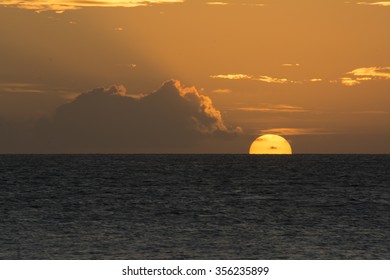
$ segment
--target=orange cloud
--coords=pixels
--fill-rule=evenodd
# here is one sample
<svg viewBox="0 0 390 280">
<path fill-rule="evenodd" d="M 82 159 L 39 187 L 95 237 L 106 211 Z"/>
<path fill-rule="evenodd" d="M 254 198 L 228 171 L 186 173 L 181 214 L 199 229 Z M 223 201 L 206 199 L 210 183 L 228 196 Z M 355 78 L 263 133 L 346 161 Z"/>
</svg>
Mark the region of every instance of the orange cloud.
<svg viewBox="0 0 390 280">
<path fill-rule="evenodd" d="M 206 2 L 207 5 L 223 6 L 230 5 L 239 5 L 246 6 L 257 7 L 261 7 L 265 6 L 264 4 L 256 3 L 230 3 L 219 1 L 214 1 L 210 2 Z"/>
<path fill-rule="evenodd" d="M 223 74 L 219 75 L 211 75 L 210 78 L 225 79 L 233 80 L 248 79 L 252 79 L 253 77 L 249 75 L 243 74 Z"/>
<path fill-rule="evenodd" d="M 92 1 L 78 0 L 4 0 L 0 5 L 5 6 L 33 10 L 37 12 L 51 11 L 55 11 L 57 13 L 61 13 L 67 10 L 74 10 L 87 7 L 130 7 L 145 6 L 154 4 L 167 3 L 179 3 L 185 1 L 183 0 L 120 0 L 96 0 Z"/>
<path fill-rule="evenodd" d="M 247 6 L 260 7 L 264 7 L 265 5 L 266 4 L 258 3 L 242 3 L 243 6 Z"/>
<path fill-rule="evenodd" d="M 268 76 L 261 76 L 257 78 L 255 78 L 255 80 L 262 81 L 268 83 L 282 83 L 280 84 L 285 83 L 292 82 L 287 79 L 283 78 L 276 78 Z"/>
<path fill-rule="evenodd" d="M 13 93 L 23 93 L 40 94 L 45 92 L 45 91 L 41 89 L 39 85 L 27 83 L 0 83 L 0 92 Z"/>
<path fill-rule="evenodd" d="M 353 86 L 357 85 L 361 83 L 359 80 L 347 77 L 344 77 L 340 79 L 342 84 L 346 86 Z"/>
<path fill-rule="evenodd" d="M 40 84 L 24 83 L 0 83 L 0 96 L 5 94 L 6 95 L 10 94 L 15 95 L 19 94 L 24 95 L 34 96 L 41 95 L 51 95 L 54 89 L 49 89 Z M 72 91 L 55 89 L 57 95 L 66 100 L 70 100 L 76 97 L 78 94 Z"/>
<path fill-rule="evenodd" d="M 371 2 L 373 3 L 367 2 L 359 2 L 356 4 L 360 5 L 364 5 L 377 6 L 390 6 L 390 1 L 382 1 L 380 2 Z"/>
<path fill-rule="evenodd" d="M 229 89 L 216 89 L 211 91 L 214 93 L 225 94 L 227 94 L 233 92 Z"/>
<path fill-rule="evenodd" d="M 347 74 L 351 74 L 355 76 L 364 77 L 371 77 L 381 79 L 390 79 L 390 67 L 367 67 L 365 68 L 359 68 L 347 73 Z"/>
<path fill-rule="evenodd" d="M 236 110 L 244 111 L 263 112 L 272 112 L 291 113 L 296 113 L 309 112 L 302 107 L 286 105 L 267 105 L 269 106 L 257 107 L 245 107 L 237 108 Z"/>
<path fill-rule="evenodd" d="M 363 81 L 378 80 L 383 79 L 387 80 L 390 79 L 390 67 L 365 67 L 361 68 L 358 68 L 351 71 L 345 74 L 351 75 L 353 77 L 344 77 L 340 79 L 342 84 L 346 86 L 354 86 L 359 84 Z"/>
<path fill-rule="evenodd" d="M 273 128 L 271 129 L 262 130 L 261 129 L 260 134 L 268 134 L 287 135 L 310 135 L 325 134 L 329 134 L 329 132 L 316 128 Z"/>
<path fill-rule="evenodd" d="M 184 100 L 185 100 L 195 108 L 198 113 L 204 114 L 197 117 L 192 117 L 192 119 L 195 123 L 197 128 L 200 132 L 207 133 L 213 133 L 219 131 L 227 132 L 230 130 L 223 124 L 222 117 L 220 111 L 215 108 L 212 103 L 211 99 L 207 96 L 199 94 L 195 87 L 182 87 L 179 81 L 175 80 L 167 81 L 160 90 L 164 92 L 164 88 L 168 88 L 172 92 L 176 90 Z M 241 128 L 236 128 L 233 132 L 241 132 Z"/>
<path fill-rule="evenodd" d="M 228 3 L 224 2 L 208 2 L 205 4 L 210 5 L 228 5 Z"/>
<path fill-rule="evenodd" d="M 235 80 L 251 80 L 260 81 L 268 83 L 278 83 L 282 84 L 283 83 L 287 83 L 292 82 L 290 83 L 295 83 L 295 81 L 291 81 L 287 79 L 283 78 L 276 78 L 268 76 L 255 76 L 244 74 L 223 74 L 221 75 L 211 75 L 210 78 L 224 79 Z"/>
</svg>

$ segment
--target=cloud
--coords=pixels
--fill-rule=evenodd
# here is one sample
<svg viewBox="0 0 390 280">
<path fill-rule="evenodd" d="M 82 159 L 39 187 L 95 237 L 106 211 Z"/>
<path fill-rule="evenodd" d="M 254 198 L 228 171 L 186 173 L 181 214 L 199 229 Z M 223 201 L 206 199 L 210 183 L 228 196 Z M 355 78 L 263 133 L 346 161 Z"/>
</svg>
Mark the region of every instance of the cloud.
<svg viewBox="0 0 390 280">
<path fill-rule="evenodd" d="M 345 74 L 352 76 L 350 77 L 344 77 L 340 79 L 342 84 L 346 86 L 354 86 L 359 84 L 363 81 L 380 80 L 386 80 L 390 79 L 390 67 L 365 67 L 361 68 L 358 68 L 351 71 Z"/>
<path fill-rule="evenodd" d="M 112 86 L 108 88 L 97 88 L 85 93 L 81 94 L 69 103 L 60 106 L 51 118 L 42 119 L 34 125 L 29 137 L 25 136 L 19 141 L 25 141 L 21 147 L 31 147 L 27 152 L 62 153 L 99 153 L 178 152 L 191 152 L 207 148 L 207 142 L 213 141 L 222 142 L 237 138 L 242 132 L 240 128 L 227 126 L 223 121 L 221 113 L 214 107 L 210 98 L 201 94 L 193 87 L 182 87 L 179 81 L 171 80 L 164 83 L 161 88 L 150 94 L 136 98 L 128 94 L 123 86 Z M 6 149 L 4 142 L 1 148 Z"/>
<path fill-rule="evenodd" d="M 261 107 L 241 107 L 233 110 L 247 111 L 250 112 L 269 112 L 274 113 L 272 112 L 283 113 L 298 113 L 309 112 L 302 107 L 287 105 L 264 105 Z"/>
<path fill-rule="evenodd" d="M 383 1 L 379 2 L 359 2 L 356 4 L 360 5 L 364 5 L 377 6 L 390 6 L 390 1 Z"/>
<path fill-rule="evenodd" d="M 264 7 L 265 5 L 266 4 L 258 3 L 243 3 L 241 4 L 245 6 L 256 7 Z"/>
<path fill-rule="evenodd" d="M 17 8 L 33 10 L 37 12 L 52 11 L 59 13 L 61 13 L 67 10 L 75 10 L 88 7 L 130 7 L 145 6 L 154 4 L 169 3 L 180 3 L 185 1 L 183 0 L 120 0 L 95 0 L 91 1 L 81 0 L 3 0 L 0 5 L 10 7 L 17 7 Z"/>
<path fill-rule="evenodd" d="M 282 84 L 285 83 L 292 82 L 287 79 L 283 78 L 276 78 L 268 76 L 261 76 L 253 79 L 256 80 L 268 83 L 278 83 Z"/>
<path fill-rule="evenodd" d="M 224 5 L 228 5 L 228 3 L 224 2 L 206 2 L 207 5 L 218 5 L 223 6 Z"/>
<path fill-rule="evenodd" d="M 216 79 L 220 79 L 239 80 L 249 80 L 260 81 L 268 83 L 280 83 L 278 84 L 287 83 L 295 83 L 295 81 L 291 81 L 287 79 L 283 78 L 276 78 L 268 76 L 256 76 L 244 74 L 221 74 L 217 75 L 213 75 L 209 76 L 211 78 Z"/>
<path fill-rule="evenodd" d="M 212 2 L 207 2 L 204 4 L 218 6 L 234 5 L 238 5 L 254 7 L 261 7 L 265 6 L 265 4 L 257 3 L 231 3 L 219 1 L 210 1 Z"/>
<path fill-rule="evenodd" d="M 346 86 L 355 86 L 360 84 L 364 81 L 377 80 L 386 80 L 390 79 L 390 67 L 364 67 L 362 68 L 358 68 L 346 73 L 347 76 L 343 77 L 338 80 L 330 81 L 332 83 L 340 83 Z M 321 78 L 314 78 L 300 81 L 290 80 L 286 78 L 281 78 L 273 77 L 265 75 L 259 76 L 244 74 L 226 74 L 212 75 L 208 77 L 215 79 L 242 80 L 246 80 L 259 81 L 267 83 L 278 84 L 285 84 L 289 83 L 302 84 L 308 82 L 320 82 L 324 80 Z M 287 67 L 299 66 L 299 64 L 282 64 L 282 66 Z"/>
<path fill-rule="evenodd" d="M 364 68 L 359 68 L 351 71 L 346 74 L 351 74 L 355 76 L 362 77 L 371 77 L 379 79 L 390 79 L 390 67 L 368 67 Z"/>
<path fill-rule="evenodd" d="M 219 79 L 239 80 L 244 79 L 251 79 L 254 77 L 249 75 L 243 74 L 221 74 L 219 75 L 211 75 L 210 78 Z"/>
<path fill-rule="evenodd" d="M 361 114 L 376 115 L 386 115 L 390 114 L 390 112 L 388 111 L 372 110 L 370 111 L 366 111 L 352 112 L 352 114 Z"/>
<path fill-rule="evenodd" d="M 360 81 L 352 78 L 346 77 L 344 77 L 340 79 L 342 84 L 346 86 L 353 86 L 357 85 L 361 83 Z"/>
<path fill-rule="evenodd" d="M 40 94 L 44 94 L 45 92 L 44 90 L 39 87 L 39 85 L 27 83 L 0 83 L 0 94 L 3 93 L 23 93 Z"/>
<path fill-rule="evenodd" d="M 314 135 L 329 134 L 329 132 L 327 132 L 321 129 L 315 128 L 274 128 L 270 129 L 261 130 L 259 134 L 268 134 L 287 135 Z"/>
<path fill-rule="evenodd" d="M 228 94 L 232 92 L 230 89 L 216 89 L 211 91 L 214 93 L 223 94 Z"/>
<path fill-rule="evenodd" d="M 54 89 L 48 89 L 39 84 L 27 83 L 0 83 L 0 96 L 5 95 L 28 95 L 32 96 L 35 95 L 50 96 L 53 90 Z M 77 95 L 72 91 L 61 89 L 55 89 L 57 97 L 61 97 L 63 99 L 70 99 L 75 97 Z"/>
<path fill-rule="evenodd" d="M 287 67 L 294 67 L 292 66 L 298 67 L 301 65 L 296 63 L 295 64 L 287 63 L 283 64 L 282 65 L 282 66 Z"/>
</svg>

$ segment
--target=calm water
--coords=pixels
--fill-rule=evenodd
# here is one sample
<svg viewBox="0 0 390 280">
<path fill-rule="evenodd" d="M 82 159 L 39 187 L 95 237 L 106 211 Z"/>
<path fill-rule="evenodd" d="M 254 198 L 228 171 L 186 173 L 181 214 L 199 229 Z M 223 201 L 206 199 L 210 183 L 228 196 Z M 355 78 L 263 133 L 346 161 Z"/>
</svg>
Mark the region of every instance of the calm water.
<svg viewBox="0 0 390 280">
<path fill-rule="evenodd" d="M 0 156 L 0 259 L 260 259 L 390 259 L 390 156 L 380 155 L 303 155 L 281 156 L 217 155 L 102 155 L 79 156 L 30 155 L 26 156 Z"/>
</svg>

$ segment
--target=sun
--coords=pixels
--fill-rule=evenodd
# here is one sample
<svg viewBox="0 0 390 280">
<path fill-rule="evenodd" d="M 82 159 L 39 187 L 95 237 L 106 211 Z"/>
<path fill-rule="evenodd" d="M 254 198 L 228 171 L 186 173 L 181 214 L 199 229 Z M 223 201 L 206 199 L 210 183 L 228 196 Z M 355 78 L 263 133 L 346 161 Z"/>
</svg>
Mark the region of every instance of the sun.
<svg viewBox="0 0 390 280">
<path fill-rule="evenodd" d="M 270 134 L 266 134 L 257 138 L 251 145 L 249 150 L 249 154 L 292 154 L 292 150 L 290 145 L 288 141 L 284 138 L 278 135 Z"/>
</svg>

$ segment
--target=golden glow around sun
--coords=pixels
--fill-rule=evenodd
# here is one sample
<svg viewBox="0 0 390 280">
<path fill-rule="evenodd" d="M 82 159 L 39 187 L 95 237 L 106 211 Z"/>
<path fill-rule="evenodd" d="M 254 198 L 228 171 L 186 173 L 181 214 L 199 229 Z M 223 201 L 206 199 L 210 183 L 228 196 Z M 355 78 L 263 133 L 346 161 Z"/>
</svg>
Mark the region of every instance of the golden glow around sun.
<svg viewBox="0 0 390 280">
<path fill-rule="evenodd" d="M 280 136 L 273 134 L 266 134 L 259 137 L 254 141 L 253 142 L 250 147 L 249 154 L 292 154 L 292 150 L 290 145 L 288 141 L 284 138 Z"/>
</svg>

